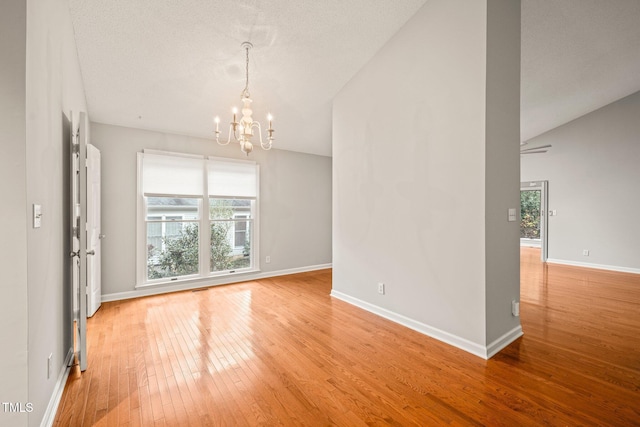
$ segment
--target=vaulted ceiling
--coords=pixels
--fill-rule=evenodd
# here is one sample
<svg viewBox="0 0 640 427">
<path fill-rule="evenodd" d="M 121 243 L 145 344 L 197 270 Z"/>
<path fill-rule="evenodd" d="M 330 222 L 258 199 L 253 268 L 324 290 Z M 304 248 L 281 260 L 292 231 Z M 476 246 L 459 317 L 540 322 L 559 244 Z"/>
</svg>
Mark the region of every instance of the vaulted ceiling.
<svg viewBox="0 0 640 427">
<path fill-rule="evenodd" d="M 254 118 L 263 121 L 268 112 L 273 113 L 277 148 L 331 156 L 331 100 L 352 77 L 411 17 L 427 0 L 331 0 L 298 2 L 269 0 L 185 0 L 180 2 L 149 0 L 69 0 L 90 118 L 96 122 L 210 138 L 214 129 L 213 116 L 219 115 L 223 124 L 229 120 L 231 106 L 240 106 L 239 97 L 245 83 L 245 58 L 241 43 L 248 40 L 255 46 L 250 52 L 250 89 L 254 103 Z M 640 89 L 640 2 L 636 0 L 522 0 L 522 76 L 521 127 L 522 139 L 526 140 L 632 93 Z"/>
</svg>

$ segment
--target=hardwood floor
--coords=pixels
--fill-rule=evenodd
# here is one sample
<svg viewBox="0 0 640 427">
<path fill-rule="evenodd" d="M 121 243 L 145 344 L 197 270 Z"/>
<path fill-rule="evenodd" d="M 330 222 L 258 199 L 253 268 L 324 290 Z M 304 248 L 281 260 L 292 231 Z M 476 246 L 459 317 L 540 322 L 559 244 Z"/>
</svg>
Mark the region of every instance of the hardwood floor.
<svg viewBox="0 0 640 427">
<path fill-rule="evenodd" d="M 107 303 L 88 322 L 89 366 L 83 375 L 73 367 L 58 410 L 55 426 L 103 425 L 107 426 L 298 425 L 484 425 L 497 426 L 558 425 L 640 425 L 640 276 L 540 263 L 538 251 L 524 248 L 521 257 L 521 319 L 525 335 L 488 362 L 330 297 L 331 270 L 273 278 L 207 289 Z"/>
</svg>

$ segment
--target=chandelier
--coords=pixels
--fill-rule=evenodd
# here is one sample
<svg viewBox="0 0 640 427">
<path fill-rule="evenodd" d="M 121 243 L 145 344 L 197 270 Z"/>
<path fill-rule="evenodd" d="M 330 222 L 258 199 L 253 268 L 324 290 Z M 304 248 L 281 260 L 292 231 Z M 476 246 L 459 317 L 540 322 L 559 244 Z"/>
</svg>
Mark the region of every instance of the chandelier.
<svg viewBox="0 0 640 427">
<path fill-rule="evenodd" d="M 217 115 L 214 120 L 216 128 L 215 130 L 216 142 L 221 145 L 228 145 L 233 137 L 234 141 L 239 143 L 241 151 L 248 156 L 253 150 L 254 145 L 251 140 L 257 130 L 261 148 L 265 150 L 271 150 L 274 138 L 271 113 L 267 117 L 269 124 L 267 131 L 267 141 L 263 142 L 261 126 L 259 122 L 253 120 L 251 105 L 252 101 L 248 87 L 249 85 L 249 50 L 254 46 L 249 42 L 243 42 L 242 45 L 246 52 L 246 77 L 245 86 L 241 94 L 242 110 L 241 108 L 242 117 L 237 122 L 237 115 L 238 111 L 236 107 L 232 108 L 233 118 L 230 124 L 228 137 L 226 142 L 220 140 L 220 133 L 219 126 L 220 120 Z"/>
</svg>

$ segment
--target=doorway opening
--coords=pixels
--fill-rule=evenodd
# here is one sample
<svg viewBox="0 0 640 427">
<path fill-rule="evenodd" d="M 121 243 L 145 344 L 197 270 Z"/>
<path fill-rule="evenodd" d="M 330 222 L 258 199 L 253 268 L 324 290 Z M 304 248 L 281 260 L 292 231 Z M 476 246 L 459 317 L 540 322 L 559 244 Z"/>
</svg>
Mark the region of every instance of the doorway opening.
<svg viewBox="0 0 640 427">
<path fill-rule="evenodd" d="M 520 199 L 521 203 L 520 242 L 520 246 L 541 248 L 540 253 L 541 261 L 546 262 L 548 254 L 548 213 L 547 209 L 548 199 L 548 181 L 530 181 L 528 182 L 521 182 L 521 188 Z"/>
</svg>

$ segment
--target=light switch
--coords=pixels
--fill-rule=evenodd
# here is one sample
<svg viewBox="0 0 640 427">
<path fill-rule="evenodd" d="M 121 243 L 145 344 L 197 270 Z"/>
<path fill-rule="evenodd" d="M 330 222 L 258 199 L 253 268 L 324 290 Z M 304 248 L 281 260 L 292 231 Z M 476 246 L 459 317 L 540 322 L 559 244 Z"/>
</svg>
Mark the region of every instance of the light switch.
<svg viewBox="0 0 640 427">
<path fill-rule="evenodd" d="M 508 221 L 511 222 L 515 222 L 516 220 L 516 209 L 514 208 L 509 208 L 508 211 Z"/>
<path fill-rule="evenodd" d="M 33 204 L 33 228 L 39 228 L 41 227 L 41 223 L 42 211 L 41 205 L 37 204 Z"/>
</svg>

